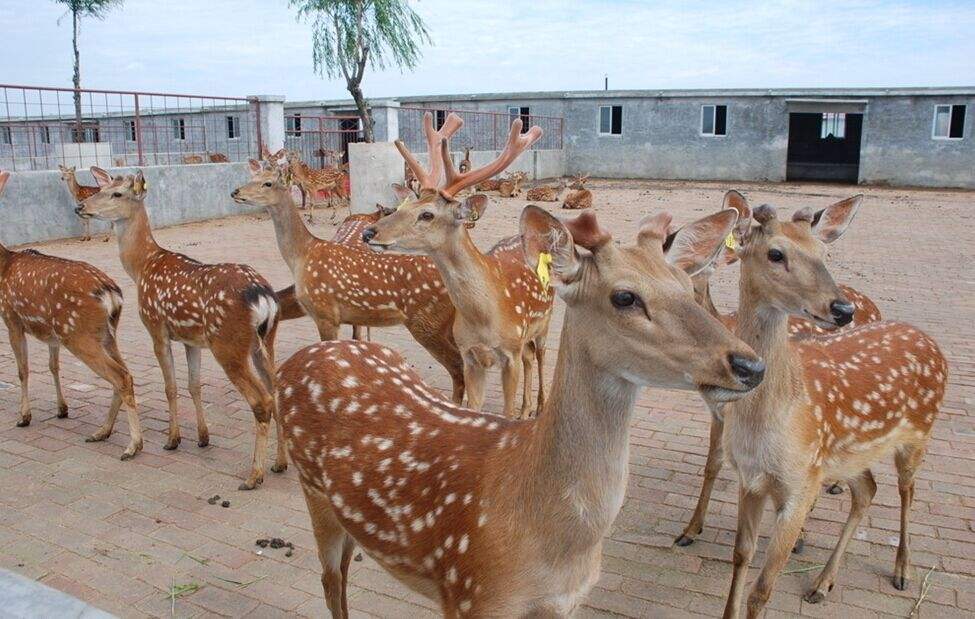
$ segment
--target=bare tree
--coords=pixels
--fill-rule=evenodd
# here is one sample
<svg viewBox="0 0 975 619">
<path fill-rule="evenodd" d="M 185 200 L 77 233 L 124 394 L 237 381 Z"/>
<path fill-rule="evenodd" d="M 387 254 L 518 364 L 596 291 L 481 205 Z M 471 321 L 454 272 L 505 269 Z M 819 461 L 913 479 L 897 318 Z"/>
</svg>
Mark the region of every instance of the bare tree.
<svg viewBox="0 0 975 619">
<path fill-rule="evenodd" d="M 298 18 L 309 20 L 312 25 L 314 66 L 319 75 L 330 77 L 344 77 L 349 92 L 354 100 L 364 131 L 364 139 L 368 142 L 374 141 L 373 123 L 369 106 L 361 90 L 361 83 L 367 66 L 381 70 L 392 64 L 402 69 L 413 69 L 421 56 L 420 45 L 431 40 L 423 21 L 406 0 L 289 0 L 289 5 L 297 9 Z"/>
<path fill-rule="evenodd" d="M 81 80 L 80 73 L 80 56 L 78 42 L 81 19 L 87 17 L 101 19 L 113 8 L 122 5 L 123 0 L 53 0 L 57 3 L 64 5 L 68 8 L 64 17 L 71 16 L 73 29 L 72 37 L 74 60 L 73 84 L 74 88 L 75 126 L 74 137 L 74 142 L 83 142 L 83 135 L 80 84 Z"/>
</svg>

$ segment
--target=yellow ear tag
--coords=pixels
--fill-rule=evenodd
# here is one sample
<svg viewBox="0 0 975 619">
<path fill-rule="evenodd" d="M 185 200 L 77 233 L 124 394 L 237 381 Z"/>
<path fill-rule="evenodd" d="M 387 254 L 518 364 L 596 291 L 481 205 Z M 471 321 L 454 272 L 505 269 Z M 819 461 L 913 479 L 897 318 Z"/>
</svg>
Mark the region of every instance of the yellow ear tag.
<svg viewBox="0 0 975 619">
<path fill-rule="evenodd" d="M 536 269 L 536 273 L 541 283 L 546 290 L 549 288 L 550 280 L 550 267 L 553 259 L 550 253 L 546 252 L 540 252 L 538 260 L 538 264 Z"/>
<path fill-rule="evenodd" d="M 725 246 L 729 249 L 733 251 L 737 250 L 737 243 L 733 233 L 729 233 L 725 239 Z"/>
<path fill-rule="evenodd" d="M 396 208 L 397 211 L 404 207 L 409 201 L 409 198 L 404 198 L 403 200 Z"/>
</svg>

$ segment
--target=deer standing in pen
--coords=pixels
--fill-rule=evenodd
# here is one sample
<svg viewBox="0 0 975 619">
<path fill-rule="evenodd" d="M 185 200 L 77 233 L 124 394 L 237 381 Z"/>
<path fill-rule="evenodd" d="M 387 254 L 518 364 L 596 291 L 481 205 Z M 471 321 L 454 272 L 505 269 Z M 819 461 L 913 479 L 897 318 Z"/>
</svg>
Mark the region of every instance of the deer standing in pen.
<svg viewBox="0 0 975 619">
<path fill-rule="evenodd" d="M 328 204 L 330 208 L 334 207 L 333 197 L 338 195 L 340 199 L 345 199 L 345 174 L 339 169 L 332 167 L 320 169 L 313 169 L 303 162 L 299 154 L 294 151 L 289 151 L 286 156 L 290 169 L 291 178 L 300 188 L 302 195 L 302 209 L 308 206 L 313 208 L 318 196 L 319 192 L 324 191 L 328 192 Z M 337 211 L 333 210 L 332 215 L 333 220 Z"/>
<path fill-rule="evenodd" d="M 437 170 L 423 168 L 401 140 L 396 145 L 420 182 L 420 196 L 414 199 L 407 198 L 394 212 L 363 231 L 363 240 L 377 251 L 389 250 L 429 255 L 437 266 L 457 312 L 452 332 L 462 355 L 468 407 L 479 412 L 483 404 L 487 370 L 496 363 L 500 363 L 504 398 L 503 415 L 527 417 L 531 410 L 532 366 L 537 365 L 539 382 L 537 409 L 541 409 L 544 402 L 543 360 L 553 298 L 552 294 L 520 256 L 510 254 L 486 255 L 478 251 L 466 229 L 479 219 L 487 204 L 487 196 L 476 194 L 459 203 L 454 198 L 458 193 L 502 171 L 542 135 L 537 126 L 522 135 L 520 119 L 514 121 L 505 146 L 499 157 L 485 166 L 460 174 L 453 168 L 446 139 L 441 141 L 440 163 L 446 171 L 446 183 L 441 187 Z M 516 410 L 517 389 L 523 380 L 522 406 Z M 448 118 L 462 126 L 464 120 L 452 113 Z M 427 112 L 424 124 L 432 124 L 432 116 Z M 438 157 L 431 151 L 431 163 Z"/>
<path fill-rule="evenodd" d="M 140 316 L 151 337 L 155 354 L 163 373 L 169 409 L 169 434 L 165 449 L 177 449 L 181 439 L 178 422 L 177 391 L 171 345 L 174 340 L 185 345 L 189 379 L 189 390 L 196 409 L 198 445 L 204 448 L 210 442 L 201 395 L 200 368 L 202 349 L 209 349 L 234 385 L 247 401 L 254 415 L 256 430 L 252 469 L 239 489 L 252 490 L 263 481 L 269 423 L 276 414 L 274 394 L 274 339 L 278 322 L 278 304 L 273 291 L 265 280 L 249 266 L 229 263 L 205 264 L 161 247 L 154 240 L 144 202 L 149 191 L 142 173 L 113 178 L 98 167 L 91 170 L 104 185 L 101 191 L 84 201 L 80 214 L 117 223 L 121 264 L 137 285 Z M 277 455 L 272 471 L 281 472 L 288 467 L 279 423 Z"/>
<path fill-rule="evenodd" d="M 531 272 L 541 265 L 567 307 L 551 394 L 537 420 L 520 422 L 451 405 L 426 385 L 401 356 L 383 346 L 361 342 L 325 342 L 302 349 L 278 369 L 278 392 L 288 445 L 307 503 L 323 569 L 322 585 L 332 617 L 347 617 L 348 569 L 356 544 L 408 587 L 439 602 L 445 617 L 569 616 L 599 577 L 602 542 L 623 503 L 628 475 L 630 418 L 640 387 L 655 386 L 697 390 L 724 402 L 741 397 L 762 380 L 762 360 L 694 302 L 689 277 L 713 258 L 737 217 L 731 210 L 686 225 L 666 250 L 662 245 L 671 219 L 664 213 L 643 224 L 636 246 L 619 248 L 590 212 L 564 224 L 536 206 L 528 206 L 520 217 L 524 251 Z"/>
<path fill-rule="evenodd" d="M 530 201 L 551 202 L 557 202 L 567 185 L 565 179 L 561 179 L 554 185 L 543 185 L 531 188 L 526 193 L 526 200 Z"/>
<path fill-rule="evenodd" d="M 68 417 L 68 407 L 61 388 L 59 356 L 62 345 L 94 372 L 112 385 L 114 393 L 105 422 L 87 441 L 102 441 L 111 435 L 119 410 L 125 406 L 130 430 L 130 440 L 120 459 L 127 460 L 142 450 L 143 441 L 131 376 L 118 349 L 116 335 L 122 308 L 122 293 L 117 284 L 103 272 L 86 263 L 45 255 L 33 250 L 12 251 L 0 244 L 0 313 L 8 330 L 21 384 L 20 427 L 29 425 L 32 417 L 28 393 L 29 365 L 26 334 L 30 335 L 47 344 L 49 351 L 49 365 L 57 398 L 58 418 Z M 9 173 L 0 171 L 0 198 L 9 179 Z"/>
<path fill-rule="evenodd" d="M 75 208 L 79 207 L 83 201 L 100 190 L 99 186 L 91 186 L 81 185 L 77 180 L 75 166 L 67 167 L 59 164 L 59 168 L 61 179 L 66 185 L 75 202 Z M 91 240 L 91 220 L 88 218 L 81 218 L 85 231 L 81 241 L 87 241 Z M 110 239 L 111 231 L 104 240 L 106 242 Z"/>
<path fill-rule="evenodd" d="M 276 166 L 267 169 L 258 162 L 251 161 L 252 180 L 232 192 L 232 198 L 239 203 L 261 206 L 271 215 L 280 251 L 294 278 L 293 297 L 302 310 L 315 322 L 322 340 L 337 339 L 340 324 L 383 326 L 403 324 L 411 334 L 447 371 L 451 378 L 453 400 L 460 403 L 464 393 L 463 364 L 452 334 L 455 311 L 436 267 L 429 258 L 398 255 L 379 255 L 360 245 L 354 246 L 321 239 L 313 235 L 304 224 L 291 198 L 289 183 L 282 170 Z M 452 121 L 437 131 L 429 130 L 428 140 L 432 145 L 458 128 Z"/>
<path fill-rule="evenodd" d="M 723 431 L 723 419 L 719 410 L 713 410 L 710 429 L 709 446 L 701 492 L 693 514 L 681 535 L 675 541 L 678 546 L 689 546 L 703 530 L 704 520 L 715 481 L 724 461 L 721 439 Z M 710 293 L 709 280 L 716 270 L 724 265 L 731 264 L 739 259 L 733 247 L 734 243 L 729 241 L 713 264 L 693 278 L 696 298 L 701 305 L 733 332 L 737 330 L 737 313 L 722 314 L 717 310 Z M 839 288 L 844 298 L 853 303 L 855 310 L 852 323 L 838 330 L 849 329 L 881 320 L 881 314 L 875 303 L 867 296 L 847 286 L 840 284 Z M 837 327 L 825 328 L 812 320 L 797 316 L 790 316 L 788 330 L 790 338 L 797 340 L 837 332 Z M 726 193 L 722 208 L 733 208 L 738 211 L 741 217 L 750 217 L 750 212 L 746 200 L 739 192 L 732 190 Z M 833 484 L 828 490 L 832 495 L 843 492 L 838 484 Z M 795 547 L 796 552 L 801 552 L 805 540 L 800 536 Z M 844 201 L 829 208 L 842 209 Z M 860 195 L 848 200 L 860 201 Z"/>
<path fill-rule="evenodd" d="M 585 183 L 589 180 L 589 175 L 577 176 L 569 185 L 570 192 L 563 203 L 561 208 L 576 210 L 591 208 L 592 204 L 592 192 L 585 188 Z"/>
<path fill-rule="evenodd" d="M 740 490 L 731 587 L 725 609 L 725 617 L 739 616 L 747 571 L 754 553 L 764 502 L 771 497 L 776 509 L 776 524 L 766 554 L 766 562 L 748 598 L 747 613 L 751 618 L 760 615 L 824 481 L 846 480 L 850 488 L 852 508 L 832 555 L 803 599 L 817 604 L 833 586 L 846 547 L 877 489 L 869 466 L 893 454 L 901 502 L 900 537 L 892 581 L 896 589 L 906 589 L 910 569 L 908 531 L 915 476 L 924 454 L 947 383 L 947 364 L 936 343 L 921 331 L 901 322 L 878 322 L 828 336 L 789 341 L 788 315 L 801 316 L 826 327 L 847 325 L 853 320 L 854 306 L 845 298 L 824 265 L 825 245 L 841 236 L 854 217 L 860 200 L 842 200 L 817 214 L 803 208 L 788 222 L 778 220 L 774 209 L 766 205 L 752 211 L 744 203 L 736 232 L 742 250 L 738 334 L 769 362 L 764 383 L 738 401 L 723 406 L 725 456 L 738 473 Z"/>
</svg>

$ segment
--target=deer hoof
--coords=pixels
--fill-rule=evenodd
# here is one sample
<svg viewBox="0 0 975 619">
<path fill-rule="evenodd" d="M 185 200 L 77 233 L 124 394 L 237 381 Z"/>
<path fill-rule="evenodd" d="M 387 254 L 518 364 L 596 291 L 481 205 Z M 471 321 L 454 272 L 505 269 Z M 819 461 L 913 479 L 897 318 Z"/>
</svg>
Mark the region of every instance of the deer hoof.
<svg viewBox="0 0 975 619">
<path fill-rule="evenodd" d="M 26 427 L 30 425 L 31 419 L 29 418 L 25 418 L 27 419 L 22 418 L 16 423 L 16 427 Z"/>
<path fill-rule="evenodd" d="M 902 576 L 896 576 L 892 578 L 892 583 L 895 589 L 902 591 L 907 590 L 909 581 L 908 579 Z"/>
<path fill-rule="evenodd" d="M 695 541 L 693 537 L 691 537 L 686 534 L 683 534 L 677 537 L 675 541 L 675 545 L 679 547 L 685 547 L 691 545 Z"/>
<path fill-rule="evenodd" d="M 180 443 L 181 438 L 179 437 L 169 439 L 163 447 L 166 450 L 173 450 L 177 449 Z"/>
<path fill-rule="evenodd" d="M 198 440 L 198 447 L 203 448 L 207 447 L 209 444 L 209 437 L 205 437 L 207 438 L 202 438 Z"/>
<path fill-rule="evenodd" d="M 797 554 L 801 554 L 804 549 L 804 539 L 802 538 L 797 539 L 791 553 Z"/>
<path fill-rule="evenodd" d="M 838 484 L 833 484 L 827 488 L 827 492 L 832 495 L 838 495 L 844 492 L 843 488 Z"/>
<path fill-rule="evenodd" d="M 275 473 L 282 473 L 286 471 L 288 467 L 287 463 L 280 464 L 276 463 L 272 465 L 270 470 Z"/>
<path fill-rule="evenodd" d="M 239 485 L 238 490 L 243 491 L 247 491 L 256 489 L 263 481 L 263 477 L 257 479 L 252 481 L 250 480 L 243 482 Z"/>
<path fill-rule="evenodd" d="M 103 441 L 108 438 L 109 434 L 99 433 L 95 433 L 85 438 L 85 442 L 99 442 Z"/>
<path fill-rule="evenodd" d="M 135 451 L 126 450 L 120 457 L 121 462 L 122 461 L 126 461 L 131 459 L 136 455 Z"/>
<path fill-rule="evenodd" d="M 825 598 L 825 594 L 819 589 L 807 592 L 803 597 L 804 601 L 811 604 L 820 604 Z"/>
<path fill-rule="evenodd" d="M 56 418 L 67 418 L 69 409 L 67 403 L 63 403 L 59 405 L 59 411 Z"/>
</svg>

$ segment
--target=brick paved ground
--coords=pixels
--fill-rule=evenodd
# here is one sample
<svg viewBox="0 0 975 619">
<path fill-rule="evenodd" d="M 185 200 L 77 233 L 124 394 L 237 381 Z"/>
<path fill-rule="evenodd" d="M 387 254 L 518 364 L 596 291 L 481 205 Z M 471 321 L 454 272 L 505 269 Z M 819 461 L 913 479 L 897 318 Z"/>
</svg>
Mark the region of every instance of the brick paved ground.
<svg viewBox="0 0 975 619">
<path fill-rule="evenodd" d="M 110 390 L 68 354 L 61 361 L 71 417 L 57 420 L 44 346 L 31 341 L 33 425 L 14 428 L 19 396 L 15 366 L 4 329 L 0 340 L 0 401 L 5 411 L 0 433 L 0 564 L 117 614 L 127 616 L 169 616 L 173 607 L 168 592 L 173 585 L 199 585 L 174 601 L 176 616 L 324 615 L 318 561 L 294 470 L 269 477 L 260 491 L 246 493 L 235 490 L 249 460 L 253 434 L 251 413 L 208 355 L 204 357 L 204 390 L 212 445 L 203 450 L 187 439 L 177 452 L 163 452 L 166 406 L 160 373 L 134 306 L 135 290 L 118 262 L 115 243 L 68 241 L 41 248 L 53 254 L 92 261 L 122 284 L 127 301 L 120 330 L 122 351 L 134 375 L 145 432 L 145 452 L 127 464 L 117 459 L 128 437 L 124 415 L 113 438 L 103 445 L 82 442 L 101 420 L 110 399 Z M 813 607 L 801 601 L 801 593 L 816 573 L 806 568 L 824 562 L 846 515 L 849 495 L 822 497 L 807 525 L 807 552 L 793 560 L 772 598 L 770 615 L 857 616 L 909 616 L 926 572 L 934 566 L 921 616 L 971 616 L 975 611 L 975 438 L 972 408 L 975 398 L 975 297 L 972 193 L 865 189 L 866 201 L 852 229 L 831 251 L 836 278 L 871 295 L 888 318 L 910 320 L 940 341 L 951 362 L 951 384 L 917 488 L 912 541 L 917 572 L 908 592 L 896 592 L 889 583 L 897 536 L 898 502 L 892 466 L 885 462 L 874 470 L 881 490 L 851 545 L 838 583 L 825 604 Z M 725 469 L 717 485 L 705 531 L 698 542 L 683 550 L 670 546 L 693 507 L 706 452 L 709 419 L 696 395 L 655 390 L 642 394 L 633 422 L 630 483 L 626 502 L 606 543 L 602 579 L 590 595 L 581 616 L 714 616 L 720 613 L 729 579 L 736 492 L 731 473 Z M 725 184 L 629 181 L 593 183 L 598 211 L 606 227 L 629 242 L 641 217 L 654 209 L 669 208 L 679 223 L 716 209 Z M 157 231 L 157 239 L 166 246 L 208 261 L 248 261 L 278 286 L 290 283 L 269 223 L 249 216 Z M 358 614 L 399 617 L 431 616 L 435 606 L 402 588 L 367 559 L 353 564 L 350 604 Z M 807 185 L 742 185 L 752 203 L 823 206 L 850 193 L 850 188 Z M 515 230 L 520 200 L 493 205 L 474 233 L 482 247 Z M 401 329 L 381 329 L 372 334 L 406 353 L 434 385 L 448 388 L 446 376 Z M 286 322 L 278 332 L 280 360 L 316 338 L 310 321 Z M 185 365 L 177 354 L 183 435 L 195 437 L 192 405 L 185 391 Z M 279 549 L 256 552 L 255 538 L 282 537 L 296 544 L 292 558 Z M 718 276 L 718 305 L 732 306 L 735 270 Z M 555 349 L 562 321 L 558 305 L 548 344 Z M 214 493 L 232 502 L 228 509 L 205 502 Z M 316 231 L 328 237 L 333 229 L 321 224 Z M 491 391 L 497 411 L 497 379 Z"/>
</svg>

